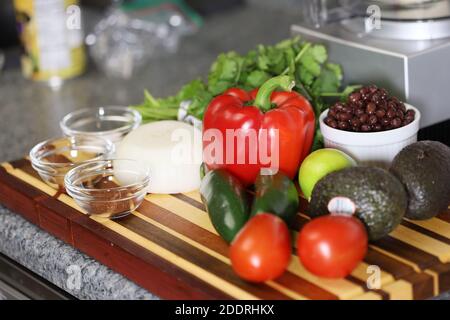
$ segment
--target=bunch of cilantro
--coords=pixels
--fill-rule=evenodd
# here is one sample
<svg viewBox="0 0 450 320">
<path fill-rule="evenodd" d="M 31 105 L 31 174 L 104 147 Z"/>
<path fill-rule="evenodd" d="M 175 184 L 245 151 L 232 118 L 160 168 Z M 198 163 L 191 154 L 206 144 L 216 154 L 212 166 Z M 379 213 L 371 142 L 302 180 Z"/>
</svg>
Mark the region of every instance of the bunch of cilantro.
<svg viewBox="0 0 450 320">
<path fill-rule="evenodd" d="M 297 37 L 292 39 L 288 39 L 272 46 L 259 45 L 256 49 L 249 52 L 245 55 L 241 55 L 235 52 L 231 52 L 220 54 L 212 65 L 206 81 L 196 79 L 183 86 L 175 96 L 157 99 L 152 96 L 149 92 L 145 90 L 145 101 L 140 105 L 133 107 L 142 114 L 144 122 L 172 119 L 177 119 L 178 109 L 182 101 L 191 100 L 187 113 L 201 120 L 205 110 L 212 98 L 233 87 L 237 87 L 249 90 L 259 87 L 271 77 L 283 74 L 290 75 L 295 79 L 296 85 L 293 89 L 308 98 L 314 107 L 317 120 L 319 115 L 327 106 L 327 97 L 344 98 L 357 87 L 351 85 L 341 92 L 342 70 L 338 64 L 328 62 L 328 57 L 326 49 L 323 45 L 306 42 Z M 322 136 L 318 129 L 315 139 L 313 149 L 321 148 L 322 144 Z"/>
</svg>

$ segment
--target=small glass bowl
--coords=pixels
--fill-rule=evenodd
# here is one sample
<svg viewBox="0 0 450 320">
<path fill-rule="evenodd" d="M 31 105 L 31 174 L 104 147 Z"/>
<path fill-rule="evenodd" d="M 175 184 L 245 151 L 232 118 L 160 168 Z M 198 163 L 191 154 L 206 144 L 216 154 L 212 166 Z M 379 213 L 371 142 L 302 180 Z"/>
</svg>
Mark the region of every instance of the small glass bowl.
<svg viewBox="0 0 450 320">
<path fill-rule="evenodd" d="M 68 114 L 60 121 L 60 126 L 65 136 L 100 136 L 115 143 L 119 142 L 127 134 L 141 124 L 142 118 L 139 112 L 128 107 L 120 106 L 104 106 L 106 107 L 90 108 L 77 110 Z"/>
<path fill-rule="evenodd" d="M 66 174 L 65 181 L 66 189 L 68 193 L 83 210 L 89 215 L 112 219 L 122 217 L 137 209 L 144 199 L 147 192 L 150 178 L 149 169 L 145 165 L 138 161 L 125 159 L 113 159 L 109 160 L 104 160 L 90 161 L 75 167 Z"/>
<path fill-rule="evenodd" d="M 98 137 L 63 137 L 47 140 L 42 142 L 33 147 L 29 154 L 32 166 L 38 173 L 45 182 L 54 188 L 64 188 L 64 176 L 68 171 L 80 163 L 90 160 L 102 159 L 110 157 L 114 151 L 114 145 L 111 141 Z"/>
</svg>

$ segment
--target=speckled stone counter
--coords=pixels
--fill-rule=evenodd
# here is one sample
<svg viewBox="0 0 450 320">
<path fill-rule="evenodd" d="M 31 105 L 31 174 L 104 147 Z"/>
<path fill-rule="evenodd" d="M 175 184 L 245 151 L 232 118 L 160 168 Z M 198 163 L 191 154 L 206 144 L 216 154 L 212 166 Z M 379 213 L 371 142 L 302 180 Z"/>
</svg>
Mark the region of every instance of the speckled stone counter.
<svg viewBox="0 0 450 320">
<path fill-rule="evenodd" d="M 19 216 L 0 206 L 0 251 L 24 266 L 32 270 L 54 284 L 80 299 L 157 299 L 157 297 L 101 264 L 76 250 L 70 246 L 48 234 Z"/>
<path fill-rule="evenodd" d="M 58 123 L 65 114 L 79 108 L 107 105 L 124 105 L 141 103 L 143 96 L 143 90 L 147 89 L 156 96 L 163 96 L 176 93 L 179 87 L 188 81 L 197 77 L 205 76 L 211 63 L 219 53 L 231 50 L 246 52 L 260 43 L 274 43 L 289 36 L 289 26 L 299 20 L 299 10 L 285 10 L 277 12 L 272 4 L 269 9 L 260 5 L 251 5 L 208 18 L 202 28 L 194 35 L 184 38 L 177 53 L 152 61 L 130 80 L 108 79 L 93 66 L 81 77 L 67 81 L 59 91 L 53 91 L 44 84 L 27 81 L 22 77 L 18 66 L 17 49 L 7 51 L 8 65 L 0 74 L 0 162 L 16 159 L 24 156 L 34 144 L 47 138 L 61 134 Z M 153 295 L 130 281 L 24 220 L 19 216 L 0 206 L 0 251 L 18 262 L 76 297 L 84 299 L 156 299 Z M 79 289 L 70 281 L 70 275 L 73 270 L 80 270 L 82 279 Z"/>
</svg>

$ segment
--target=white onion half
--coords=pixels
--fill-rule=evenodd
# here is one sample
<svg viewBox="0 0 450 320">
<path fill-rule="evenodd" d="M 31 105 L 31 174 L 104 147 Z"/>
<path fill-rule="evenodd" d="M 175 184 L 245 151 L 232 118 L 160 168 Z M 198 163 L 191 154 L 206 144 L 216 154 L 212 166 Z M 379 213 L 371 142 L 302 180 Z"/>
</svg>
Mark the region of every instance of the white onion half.
<svg viewBox="0 0 450 320">
<path fill-rule="evenodd" d="M 150 173 L 150 179 L 149 192 L 154 193 L 172 194 L 192 191 L 199 188 L 200 182 L 200 167 L 202 160 L 202 134 L 200 130 L 190 125 L 183 122 L 167 120 L 142 125 L 127 135 L 119 144 L 116 151 L 116 157 L 120 159 L 132 159 L 140 161 L 149 167 Z M 127 176 L 117 176 L 116 178 L 123 183 L 127 183 Z"/>
</svg>

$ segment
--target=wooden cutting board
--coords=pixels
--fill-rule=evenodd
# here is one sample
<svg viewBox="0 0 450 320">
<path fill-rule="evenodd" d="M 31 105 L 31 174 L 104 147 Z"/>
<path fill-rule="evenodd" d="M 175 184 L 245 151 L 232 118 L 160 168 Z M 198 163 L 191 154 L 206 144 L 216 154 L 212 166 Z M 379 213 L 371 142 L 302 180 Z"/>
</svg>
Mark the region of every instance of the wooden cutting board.
<svg viewBox="0 0 450 320">
<path fill-rule="evenodd" d="M 287 272 L 278 279 L 262 284 L 252 284 L 241 280 L 233 273 L 228 256 L 228 246 L 216 233 L 200 200 L 198 192 L 172 195 L 149 194 L 137 211 L 122 219 L 112 220 L 86 216 L 70 197 L 46 185 L 32 168 L 27 158 L 0 165 L 0 202 L 38 226 L 161 297 L 171 299 L 391 299 L 425 299 L 450 290 L 450 209 L 435 218 L 427 221 L 405 221 L 389 236 L 369 246 L 368 253 L 363 262 L 345 279 L 334 280 L 319 278 L 305 270 L 294 253 Z M 296 231 L 309 219 L 305 200 L 301 199 L 301 208 L 295 222 Z M 373 279 L 379 273 L 379 289 L 368 289 L 367 280 Z"/>
</svg>

